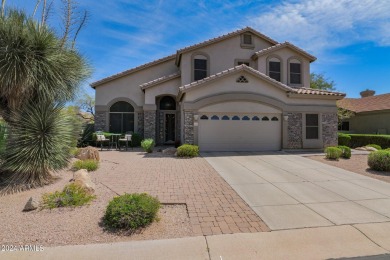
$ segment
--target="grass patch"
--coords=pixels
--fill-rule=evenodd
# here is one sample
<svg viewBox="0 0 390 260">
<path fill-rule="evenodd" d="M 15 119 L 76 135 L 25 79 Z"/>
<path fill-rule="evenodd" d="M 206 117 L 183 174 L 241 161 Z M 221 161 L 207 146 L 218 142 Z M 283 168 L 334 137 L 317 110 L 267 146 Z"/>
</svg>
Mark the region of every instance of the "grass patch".
<svg viewBox="0 0 390 260">
<path fill-rule="evenodd" d="M 75 207 L 85 205 L 97 197 L 89 194 L 86 190 L 81 187 L 77 185 L 72 183 L 64 187 L 63 191 L 57 191 L 53 193 L 47 193 L 43 194 L 42 198 L 43 202 L 41 207 L 50 209 L 62 207 Z"/>
<path fill-rule="evenodd" d="M 74 170 L 86 169 L 88 171 L 93 171 L 97 170 L 99 166 L 99 162 L 95 160 L 89 159 L 87 160 L 81 160 L 74 162 L 72 167 L 73 167 Z"/>
</svg>

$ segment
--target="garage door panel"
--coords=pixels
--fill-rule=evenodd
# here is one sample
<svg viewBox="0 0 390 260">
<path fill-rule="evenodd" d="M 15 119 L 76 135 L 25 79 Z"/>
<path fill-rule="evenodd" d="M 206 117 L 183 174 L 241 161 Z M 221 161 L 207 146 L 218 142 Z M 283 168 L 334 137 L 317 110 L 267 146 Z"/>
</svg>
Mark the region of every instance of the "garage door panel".
<svg viewBox="0 0 390 260">
<path fill-rule="evenodd" d="M 278 121 L 232 120 L 212 120 L 210 119 L 212 115 L 210 115 L 208 120 L 199 120 L 199 146 L 202 151 L 263 151 L 280 150 L 281 146 L 281 129 L 280 114 L 266 115 L 270 119 L 275 116 L 279 119 Z M 257 115 L 260 119 L 265 115 Z M 231 118 L 234 116 L 230 115 L 228 116 Z M 253 118 L 252 114 L 249 118 Z"/>
</svg>

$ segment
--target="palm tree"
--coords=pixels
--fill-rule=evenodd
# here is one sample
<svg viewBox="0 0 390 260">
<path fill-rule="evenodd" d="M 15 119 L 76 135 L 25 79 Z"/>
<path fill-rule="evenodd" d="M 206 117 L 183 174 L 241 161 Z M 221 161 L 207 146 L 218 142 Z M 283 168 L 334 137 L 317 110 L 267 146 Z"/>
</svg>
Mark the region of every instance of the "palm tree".
<svg viewBox="0 0 390 260">
<path fill-rule="evenodd" d="M 6 183 L 17 189 L 22 189 L 45 185 L 53 180 L 51 173 L 66 166 L 70 145 L 75 138 L 75 128 L 70 119 L 59 112 L 62 106 L 58 105 L 74 99 L 75 94 L 82 82 L 90 76 L 90 69 L 84 57 L 78 53 L 74 46 L 74 41 L 63 41 L 68 38 L 58 36 L 47 24 L 41 23 L 28 16 L 23 12 L 15 10 L 10 10 L 0 17 L 0 113 L 9 126 L 7 143 L 0 167 L 1 172 L 10 175 Z"/>
</svg>

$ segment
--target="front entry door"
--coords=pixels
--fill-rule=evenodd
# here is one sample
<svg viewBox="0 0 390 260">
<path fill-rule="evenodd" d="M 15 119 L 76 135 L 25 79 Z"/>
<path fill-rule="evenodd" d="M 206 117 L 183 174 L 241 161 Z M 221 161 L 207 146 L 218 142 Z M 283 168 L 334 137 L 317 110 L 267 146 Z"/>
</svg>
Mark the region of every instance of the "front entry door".
<svg viewBox="0 0 390 260">
<path fill-rule="evenodd" d="M 165 143 L 174 143 L 175 141 L 175 114 L 165 114 Z"/>
</svg>

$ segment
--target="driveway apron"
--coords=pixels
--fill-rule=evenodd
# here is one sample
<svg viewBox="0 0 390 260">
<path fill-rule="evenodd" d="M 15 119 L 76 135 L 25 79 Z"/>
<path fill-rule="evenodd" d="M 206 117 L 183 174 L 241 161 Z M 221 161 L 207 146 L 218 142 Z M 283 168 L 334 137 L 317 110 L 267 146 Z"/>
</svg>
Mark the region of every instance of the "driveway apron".
<svg viewBox="0 0 390 260">
<path fill-rule="evenodd" d="M 390 184 L 302 157 L 297 155 L 286 154 L 281 152 L 269 153 L 243 152 L 213 152 L 201 154 L 208 162 L 258 215 L 268 225 L 271 230 L 277 230 L 338 225 L 390 222 Z"/>
</svg>

